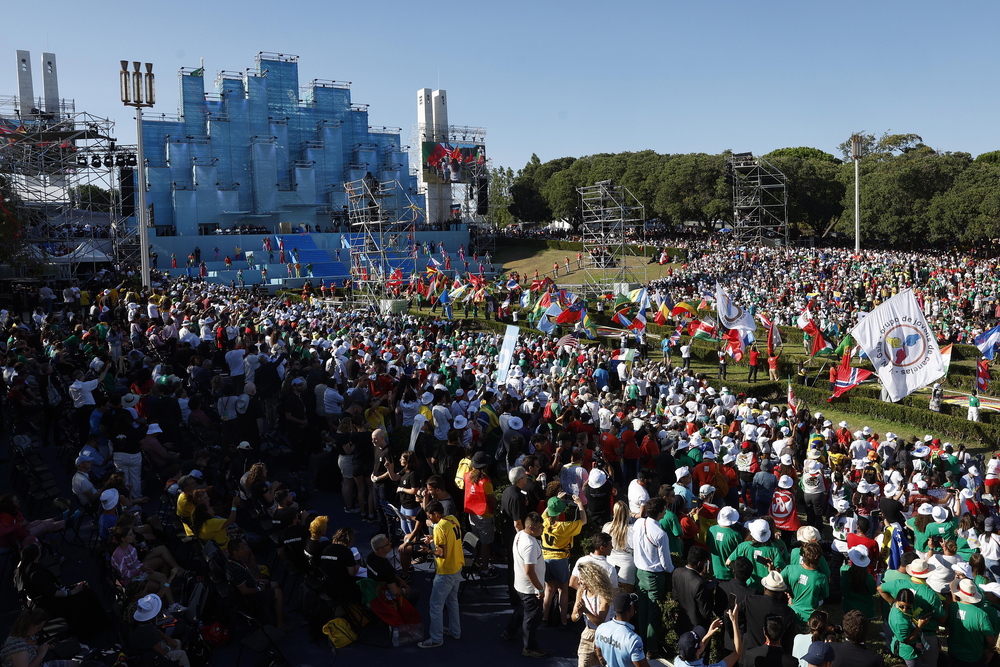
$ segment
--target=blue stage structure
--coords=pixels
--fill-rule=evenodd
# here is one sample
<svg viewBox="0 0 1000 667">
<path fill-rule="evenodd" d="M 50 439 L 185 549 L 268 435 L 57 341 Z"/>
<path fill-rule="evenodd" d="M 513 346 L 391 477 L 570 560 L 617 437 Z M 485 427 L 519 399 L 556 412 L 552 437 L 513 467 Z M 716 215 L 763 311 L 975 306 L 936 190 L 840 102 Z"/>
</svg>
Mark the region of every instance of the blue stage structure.
<svg viewBox="0 0 1000 667">
<path fill-rule="evenodd" d="M 206 263 L 209 279 L 227 283 L 236 278 L 237 262 L 229 271 L 222 260 L 238 246 L 262 261 L 262 239 L 284 237 L 287 249 L 296 245 L 314 266 L 314 277 L 340 281 L 349 275 L 350 257 L 336 258 L 336 249 L 343 247 L 340 234 L 359 231 L 350 227 L 349 200 L 344 184 L 366 179 L 378 183 L 385 192 L 380 204 L 398 219 L 410 215 L 412 243 L 443 241 L 449 253 L 470 244 L 466 225 L 454 222 L 447 230 L 431 230 L 424 225 L 424 197 L 417 194 L 417 177 L 410 174 L 407 148 L 401 145 L 400 129 L 369 127 L 368 105 L 352 103 L 349 82 L 314 80 L 300 89 L 297 56 L 258 52 L 254 68 L 240 72 L 220 71 L 212 93 L 205 92 L 203 68 L 182 68 L 179 73 L 180 95 L 178 116 L 145 113 L 143 130 L 151 223 L 150 239 L 161 271 L 170 267 L 170 256 L 175 253 L 181 272 L 196 246 Z M 269 282 L 287 279 L 287 266 L 274 263 L 268 266 Z M 261 282 L 260 260 L 252 271 L 241 261 L 246 284 Z M 214 258 L 214 247 L 220 248 L 219 262 Z"/>
</svg>

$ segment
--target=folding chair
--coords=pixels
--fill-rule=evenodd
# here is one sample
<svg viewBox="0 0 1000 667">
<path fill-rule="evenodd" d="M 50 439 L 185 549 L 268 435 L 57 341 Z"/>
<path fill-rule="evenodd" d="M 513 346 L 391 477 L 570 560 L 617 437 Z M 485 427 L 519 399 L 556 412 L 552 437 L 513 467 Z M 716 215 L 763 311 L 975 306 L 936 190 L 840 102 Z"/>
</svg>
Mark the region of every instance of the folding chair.
<svg viewBox="0 0 1000 667">
<path fill-rule="evenodd" d="M 476 582 L 485 594 L 489 592 L 481 573 L 479 559 L 479 538 L 471 532 L 466 532 L 463 538 L 462 545 L 465 558 L 465 563 L 462 569 L 462 577 L 464 581 L 460 583 L 459 590 L 459 597 L 460 599 L 468 582 Z"/>
</svg>

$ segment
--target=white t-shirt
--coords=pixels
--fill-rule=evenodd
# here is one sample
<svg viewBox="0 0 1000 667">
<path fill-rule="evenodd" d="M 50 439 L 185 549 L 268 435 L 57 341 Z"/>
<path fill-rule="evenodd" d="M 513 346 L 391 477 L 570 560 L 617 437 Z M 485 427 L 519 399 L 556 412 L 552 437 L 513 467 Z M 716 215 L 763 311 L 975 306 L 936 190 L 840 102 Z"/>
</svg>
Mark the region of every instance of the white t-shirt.
<svg viewBox="0 0 1000 667">
<path fill-rule="evenodd" d="M 532 583 L 525 570 L 526 565 L 533 564 L 537 580 L 544 585 L 545 577 L 545 562 L 543 558 L 540 542 L 525 531 L 519 531 L 515 537 L 513 549 L 514 584 L 516 592 L 527 594 L 535 594 L 539 592 Z"/>
<path fill-rule="evenodd" d="M 642 508 L 648 501 L 650 496 L 647 490 L 639 484 L 638 480 L 632 480 L 629 484 L 627 492 L 629 507 L 631 514 L 638 514 Z"/>
<path fill-rule="evenodd" d="M 229 351 L 225 355 L 225 360 L 229 367 L 229 372 L 230 376 L 244 376 L 244 357 L 247 351 L 243 349 L 234 349 Z"/>
</svg>

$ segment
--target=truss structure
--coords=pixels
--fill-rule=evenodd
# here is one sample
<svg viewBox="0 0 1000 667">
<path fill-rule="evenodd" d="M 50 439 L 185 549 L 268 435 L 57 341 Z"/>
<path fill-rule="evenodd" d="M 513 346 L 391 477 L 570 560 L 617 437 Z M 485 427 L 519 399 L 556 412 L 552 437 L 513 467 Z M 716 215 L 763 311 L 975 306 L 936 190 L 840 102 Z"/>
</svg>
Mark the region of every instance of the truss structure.
<svg viewBox="0 0 1000 667">
<path fill-rule="evenodd" d="M 470 255 L 473 248 L 481 255 L 495 255 L 496 249 L 496 226 L 493 214 L 492 204 L 487 201 L 485 207 L 480 206 L 479 188 L 485 188 L 488 194 L 490 174 L 490 162 L 488 158 L 484 163 L 471 165 L 472 183 L 465 185 L 465 194 L 462 204 L 462 221 L 467 223 L 470 235 Z"/>
<path fill-rule="evenodd" d="M 386 285 L 398 268 L 406 281 L 414 266 L 414 227 L 422 212 L 411 201 L 398 181 L 380 182 L 370 176 L 344 184 L 348 201 L 348 215 L 351 231 L 348 237 L 350 245 L 350 265 L 353 298 L 359 303 L 379 309 L 380 301 L 389 297 L 389 291 Z"/>
<path fill-rule="evenodd" d="M 583 247 L 583 263 L 586 290 L 601 293 L 621 291 L 620 285 L 645 281 L 646 271 L 646 259 L 640 255 L 639 247 L 644 243 L 644 207 L 634 195 L 624 186 L 616 186 L 609 180 L 599 182 L 594 185 L 577 188 L 581 201 L 581 232 Z"/>
<path fill-rule="evenodd" d="M 118 145 L 113 135 L 113 121 L 75 110 L 72 100 L 62 100 L 58 112 L 19 113 L 18 97 L 0 97 L 0 177 L 9 192 L 9 211 L 20 226 L 26 241 L 32 245 L 31 256 L 41 263 L 55 261 L 74 272 L 80 264 L 95 260 L 98 254 L 113 255 L 119 264 L 138 266 L 138 231 L 133 218 L 124 217 L 123 212 L 133 215 L 133 180 L 137 167 L 135 147 Z M 121 183 L 127 183 L 123 202 Z"/>
<path fill-rule="evenodd" d="M 731 183 L 733 190 L 734 239 L 738 244 L 754 246 L 788 244 L 787 189 L 787 178 L 782 172 L 761 157 L 755 157 L 750 153 L 733 154 L 726 164 L 726 180 Z"/>
</svg>

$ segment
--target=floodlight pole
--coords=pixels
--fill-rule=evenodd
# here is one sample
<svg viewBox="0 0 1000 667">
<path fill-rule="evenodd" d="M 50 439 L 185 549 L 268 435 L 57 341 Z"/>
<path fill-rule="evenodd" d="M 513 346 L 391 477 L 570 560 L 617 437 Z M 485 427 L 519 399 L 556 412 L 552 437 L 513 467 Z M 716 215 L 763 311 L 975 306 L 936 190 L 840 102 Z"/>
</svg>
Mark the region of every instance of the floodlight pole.
<svg viewBox="0 0 1000 667">
<path fill-rule="evenodd" d="M 151 269 L 149 239 L 149 213 L 146 201 L 147 188 L 144 155 L 144 147 L 142 126 L 143 108 L 152 107 L 155 103 L 155 84 L 151 63 L 145 63 L 145 73 L 140 71 L 141 63 L 133 60 L 133 72 L 128 72 L 128 61 L 122 59 L 120 74 L 120 95 L 123 104 L 135 108 L 136 116 L 138 179 L 137 186 L 138 193 L 137 222 L 139 227 L 141 274 L 143 289 L 151 289 Z"/>
<path fill-rule="evenodd" d="M 859 166 L 861 155 L 861 136 L 857 134 L 851 136 L 851 149 L 855 170 L 855 253 L 860 253 L 860 201 L 859 178 Z"/>
</svg>

